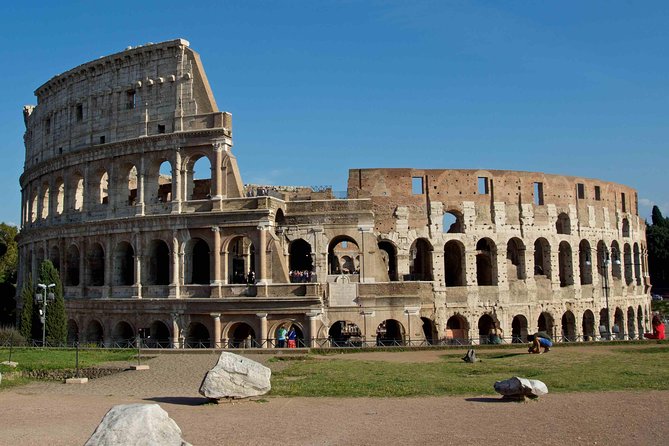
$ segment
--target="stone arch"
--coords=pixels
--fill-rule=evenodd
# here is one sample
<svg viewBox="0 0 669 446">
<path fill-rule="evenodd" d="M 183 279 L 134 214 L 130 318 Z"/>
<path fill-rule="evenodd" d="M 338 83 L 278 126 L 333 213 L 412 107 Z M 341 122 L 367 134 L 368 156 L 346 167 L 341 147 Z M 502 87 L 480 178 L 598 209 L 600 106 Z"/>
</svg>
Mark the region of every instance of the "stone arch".
<svg viewBox="0 0 669 446">
<path fill-rule="evenodd" d="M 590 243 L 584 238 L 579 244 L 579 263 L 580 281 L 581 285 L 588 285 L 593 283 L 592 273 L 592 269 L 591 250 Z"/>
<path fill-rule="evenodd" d="M 556 225 L 556 230 L 557 234 L 571 235 L 571 226 L 570 219 L 567 213 L 563 212 L 557 216 Z"/>
<path fill-rule="evenodd" d="M 78 286 L 80 282 L 80 255 L 78 247 L 73 244 L 68 247 L 66 257 L 66 269 L 65 282 L 66 286 Z"/>
<path fill-rule="evenodd" d="M 67 345 L 73 345 L 78 342 L 80 337 L 79 334 L 79 328 L 76 320 L 72 319 L 68 319 L 67 324 Z"/>
<path fill-rule="evenodd" d="M 560 286 L 563 287 L 574 285 L 572 251 L 570 244 L 567 241 L 562 241 L 559 245 L 559 270 Z"/>
<path fill-rule="evenodd" d="M 380 323 L 376 330 L 377 341 L 376 342 L 378 346 L 393 346 L 404 345 L 405 330 L 401 322 L 394 319 L 386 319 Z"/>
<path fill-rule="evenodd" d="M 97 193 L 96 202 L 100 204 L 108 204 L 109 200 L 109 177 L 107 171 L 102 168 L 97 174 L 96 178 L 97 180 Z"/>
<path fill-rule="evenodd" d="M 596 340 L 595 316 L 592 311 L 588 309 L 584 312 L 582 321 L 582 325 L 583 341 L 592 341 Z"/>
<path fill-rule="evenodd" d="M 169 202 L 173 200 L 172 193 L 173 174 L 174 170 L 171 161 L 164 158 L 157 160 L 157 170 L 155 172 L 150 172 L 149 178 L 153 183 L 151 188 L 153 193 L 154 199 L 157 202 Z"/>
<path fill-rule="evenodd" d="M 281 227 L 286 225 L 286 220 L 285 215 L 283 209 L 279 208 L 276 210 L 274 222 L 277 227 Z"/>
<path fill-rule="evenodd" d="M 627 218 L 623 218 L 622 221 L 622 237 L 630 237 L 630 224 L 628 219 Z"/>
<path fill-rule="evenodd" d="M 550 279 L 551 277 L 551 247 L 549 242 L 545 238 L 541 237 L 534 242 L 534 276 L 544 276 Z"/>
<path fill-rule="evenodd" d="M 624 323 L 624 314 L 621 308 L 616 307 L 614 314 L 614 325 L 612 328 L 612 333 L 616 338 L 620 340 L 624 339 L 625 335 L 625 331 L 626 327 Z"/>
<path fill-rule="evenodd" d="M 212 163 L 208 156 L 201 154 L 197 154 L 189 158 L 185 163 L 185 172 L 186 176 L 185 180 L 187 187 L 187 197 L 191 200 L 199 200 L 212 198 Z"/>
<path fill-rule="evenodd" d="M 641 339 L 643 339 L 643 335 L 645 331 L 644 328 L 643 310 L 641 305 L 639 305 L 637 309 L 637 326 L 640 340 Z"/>
<path fill-rule="evenodd" d="M 55 268 L 56 268 L 59 272 L 61 267 L 60 256 L 60 250 L 58 246 L 59 245 L 52 245 L 49 250 L 49 259 Z"/>
<path fill-rule="evenodd" d="M 520 314 L 513 317 L 512 323 L 512 343 L 523 343 L 527 342 L 528 336 L 528 323 L 527 319 L 524 315 Z"/>
<path fill-rule="evenodd" d="M 82 175 L 77 172 L 72 175 L 71 182 L 72 186 L 71 188 L 73 192 L 72 197 L 72 209 L 75 211 L 80 212 L 83 210 L 85 189 L 84 184 L 84 179 Z"/>
<path fill-rule="evenodd" d="M 445 335 L 447 342 L 452 343 L 467 343 L 469 339 L 468 333 L 469 325 L 466 318 L 462 314 L 457 313 L 447 319 Z"/>
<path fill-rule="evenodd" d="M 638 243 L 634 243 L 633 247 L 634 261 L 634 273 L 637 285 L 641 285 L 642 283 L 640 253 L 640 251 Z"/>
<path fill-rule="evenodd" d="M 634 309 L 631 305 L 627 310 L 627 331 L 629 339 L 636 339 L 635 316 Z"/>
<path fill-rule="evenodd" d="M 227 333 L 228 343 L 228 347 L 233 348 L 249 348 L 258 346 L 255 330 L 248 324 L 244 322 L 236 322 L 231 324 Z"/>
<path fill-rule="evenodd" d="M 290 241 L 289 250 L 289 270 L 293 272 L 298 271 L 302 272 L 306 271 L 311 272 L 313 271 L 313 262 L 311 245 L 303 239 L 302 238 Z M 294 278 L 290 277 L 292 282 Z"/>
<path fill-rule="evenodd" d="M 100 243 L 94 242 L 88 247 L 87 264 L 87 279 L 85 283 L 90 286 L 103 286 L 105 283 L 105 255 L 104 250 Z"/>
<path fill-rule="evenodd" d="M 187 336 L 185 340 L 187 347 L 192 348 L 211 348 L 211 340 L 209 331 L 205 325 L 199 322 L 191 322 L 187 329 Z"/>
<path fill-rule="evenodd" d="M 561 322 L 562 326 L 562 338 L 563 342 L 573 342 L 577 341 L 576 332 L 576 323 L 574 314 L 569 310 L 568 310 L 563 313 Z"/>
<path fill-rule="evenodd" d="M 525 246 L 521 239 L 514 237 L 507 242 L 506 258 L 507 262 L 507 275 L 510 280 L 525 280 Z"/>
<path fill-rule="evenodd" d="M 489 313 L 485 313 L 479 318 L 478 323 L 478 328 L 479 344 L 489 344 L 493 343 L 493 336 L 496 335 L 496 323 L 494 318 Z"/>
<path fill-rule="evenodd" d="M 438 335 L 436 326 L 435 322 L 431 319 L 426 317 L 421 317 L 423 333 L 427 344 L 431 345 L 435 344 L 438 340 Z"/>
<path fill-rule="evenodd" d="M 543 331 L 547 333 L 552 336 L 554 336 L 554 329 L 555 325 L 553 316 L 549 312 L 545 311 L 539 315 L 537 322 L 538 331 Z"/>
<path fill-rule="evenodd" d="M 391 241 L 383 240 L 378 243 L 379 251 L 381 255 L 384 264 L 390 281 L 398 281 L 397 262 L 397 248 Z"/>
<path fill-rule="evenodd" d="M 464 233 L 464 221 L 463 214 L 456 210 L 449 210 L 444 213 L 442 220 L 442 227 L 444 233 Z"/>
<path fill-rule="evenodd" d="M 186 269 L 186 283 L 192 284 L 210 285 L 211 271 L 210 260 L 211 256 L 209 244 L 204 240 L 200 238 L 192 238 L 187 244 Z"/>
<path fill-rule="evenodd" d="M 241 284 L 246 282 L 247 273 L 251 271 L 255 273 L 256 269 L 255 262 L 256 262 L 255 247 L 252 241 L 249 237 L 240 235 L 232 237 L 229 241 L 227 250 L 228 252 L 228 261 L 229 283 Z"/>
<path fill-rule="evenodd" d="M 497 265 L 497 251 L 495 243 L 490 238 L 481 238 L 476 245 L 476 260 L 477 284 L 480 286 L 496 286 L 498 282 Z"/>
<path fill-rule="evenodd" d="M 625 242 L 624 247 L 623 256 L 624 264 L 625 282 L 629 287 L 634 281 L 633 273 L 632 254 L 631 248 L 629 244 Z"/>
<path fill-rule="evenodd" d="M 133 206 L 137 204 L 138 196 L 138 172 L 136 166 L 132 163 L 126 163 L 119 166 L 119 179 L 116 193 L 119 198 L 116 203 L 124 203 L 129 206 Z"/>
<path fill-rule="evenodd" d="M 113 277 L 113 285 L 128 286 L 133 285 L 135 281 L 134 272 L 135 268 L 134 261 L 134 250 L 131 244 L 126 241 L 121 241 L 116 246 L 114 250 L 113 263 L 113 268 L 114 272 Z"/>
<path fill-rule="evenodd" d="M 126 321 L 118 321 L 115 325 L 112 331 L 112 340 L 115 346 L 126 347 L 130 347 L 134 345 L 135 337 L 135 331 L 130 323 Z"/>
<path fill-rule="evenodd" d="M 609 308 L 604 308 L 600 310 L 599 319 L 599 332 L 602 337 L 609 337 L 610 335 L 609 312 Z"/>
<path fill-rule="evenodd" d="M 49 217 L 50 207 L 50 189 L 48 183 L 44 183 L 42 186 L 41 210 L 40 219 L 45 220 Z"/>
<path fill-rule="evenodd" d="M 610 249 L 611 254 L 612 274 L 613 278 L 618 280 L 622 279 L 622 270 L 621 251 L 618 243 L 615 239 L 611 244 L 611 251 Z"/>
<path fill-rule="evenodd" d="M 30 201 L 30 221 L 34 223 L 37 219 L 38 215 L 38 209 L 39 199 L 38 192 L 34 191 L 32 195 L 32 197 Z"/>
<path fill-rule="evenodd" d="M 455 240 L 449 240 L 444 247 L 444 261 L 445 283 L 446 287 L 466 286 L 466 263 L 465 248 L 461 241 Z"/>
<path fill-rule="evenodd" d="M 433 248 L 430 242 L 424 238 L 418 238 L 412 244 L 409 252 L 410 256 L 410 262 L 409 266 L 410 280 L 421 281 L 433 281 L 433 273 L 432 258 Z"/>
<path fill-rule="evenodd" d="M 360 252 L 358 245 L 354 239 L 345 235 L 340 235 L 333 238 L 328 245 L 328 268 L 329 274 L 351 274 L 356 273 L 356 268 L 350 269 L 347 272 L 344 268 L 343 257 L 346 256 L 353 260 Z"/>
<path fill-rule="evenodd" d="M 55 195 L 55 215 L 62 215 L 65 209 L 65 190 L 64 181 L 62 177 L 57 177 L 55 181 L 54 191 Z"/>
<path fill-rule="evenodd" d="M 86 326 L 85 339 L 87 344 L 94 344 L 99 346 L 102 345 L 104 337 L 104 331 L 102 325 L 99 321 L 95 320 L 90 320 Z"/>
<path fill-rule="evenodd" d="M 170 331 L 167 324 L 160 320 L 154 320 L 149 327 L 149 333 L 148 337 L 145 341 L 148 347 L 153 348 L 169 348 L 171 345 L 171 336 Z"/>
<path fill-rule="evenodd" d="M 348 320 L 338 320 L 329 327 L 328 334 L 330 342 L 333 347 L 339 347 L 362 346 L 362 333 L 358 325 Z"/>
<path fill-rule="evenodd" d="M 148 271 L 147 278 L 147 284 L 152 285 L 168 285 L 170 280 L 170 251 L 166 242 L 160 239 L 153 239 L 148 246 L 148 261 L 146 266 Z"/>
</svg>

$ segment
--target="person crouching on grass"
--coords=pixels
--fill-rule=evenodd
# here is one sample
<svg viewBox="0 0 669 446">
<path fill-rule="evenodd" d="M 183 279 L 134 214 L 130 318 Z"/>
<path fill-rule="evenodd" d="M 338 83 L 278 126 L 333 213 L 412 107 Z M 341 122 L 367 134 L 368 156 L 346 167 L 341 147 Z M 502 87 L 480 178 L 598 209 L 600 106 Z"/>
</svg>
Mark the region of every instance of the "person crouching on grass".
<svg viewBox="0 0 669 446">
<path fill-rule="evenodd" d="M 548 338 L 537 335 L 535 335 L 531 345 L 528 350 L 528 353 L 534 353 L 536 354 L 547 353 L 553 345 L 552 341 Z M 541 348 L 544 348 L 542 353 Z"/>
</svg>

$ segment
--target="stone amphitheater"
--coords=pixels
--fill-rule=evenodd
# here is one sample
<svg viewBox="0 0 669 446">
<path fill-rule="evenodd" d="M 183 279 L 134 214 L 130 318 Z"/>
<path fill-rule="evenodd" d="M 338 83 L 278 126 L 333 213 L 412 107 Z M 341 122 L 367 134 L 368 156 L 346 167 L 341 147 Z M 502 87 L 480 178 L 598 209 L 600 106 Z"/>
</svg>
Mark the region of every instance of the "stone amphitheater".
<svg viewBox="0 0 669 446">
<path fill-rule="evenodd" d="M 218 109 L 199 56 L 183 39 L 139 46 L 80 65 L 49 80 L 35 91 L 37 105 L 24 107 L 26 159 L 20 182 L 22 193 L 19 282 L 35 277 L 40 263 L 47 258 L 59 269 L 64 287 L 70 340 L 109 346 L 129 344 L 139 336 L 152 347 L 276 347 L 279 326 L 296 328 L 298 345 L 323 346 L 461 344 L 526 341 L 528 335 L 542 329 L 563 342 L 639 338 L 648 329 L 650 306 L 645 223 L 638 215 L 638 198 L 634 188 L 593 179 L 515 171 L 426 169 L 350 169 L 345 197 L 325 188 L 244 184 L 233 151 L 231 114 Z"/>
</svg>

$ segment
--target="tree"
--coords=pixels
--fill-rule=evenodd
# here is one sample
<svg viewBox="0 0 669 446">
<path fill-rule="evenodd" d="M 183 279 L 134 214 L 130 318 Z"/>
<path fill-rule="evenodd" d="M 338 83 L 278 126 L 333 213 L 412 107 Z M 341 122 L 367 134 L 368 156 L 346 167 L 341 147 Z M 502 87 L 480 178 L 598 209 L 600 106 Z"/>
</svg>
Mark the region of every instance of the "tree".
<svg viewBox="0 0 669 446">
<path fill-rule="evenodd" d="M 653 285 L 657 287 L 665 287 L 669 286 L 669 219 L 664 217 L 658 207 L 654 206 L 652 210 L 652 225 L 649 225 L 647 229 L 648 254 L 649 264 L 649 272 Z"/>
<path fill-rule="evenodd" d="M 18 228 L 0 222 L 0 283 L 8 282 L 11 283 L 16 283 L 16 276 L 18 261 L 18 247 L 15 239 L 18 232 Z"/>
<path fill-rule="evenodd" d="M 33 301 L 35 293 L 32 283 L 32 277 L 28 274 L 28 280 L 23 285 L 21 292 L 21 300 L 23 304 L 20 317 L 19 326 L 19 331 L 24 338 L 28 340 L 33 338 L 33 328 L 34 310 Z"/>
<path fill-rule="evenodd" d="M 46 260 L 41 263 L 39 275 L 40 283 L 48 285 L 52 283 L 56 285 L 49 291 L 54 293 L 55 299 L 48 303 L 46 318 L 46 338 L 47 342 L 53 345 L 58 345 L 66 343 L 67 339 L 67 322 L 63 294 L 63 289 L 59 273 L 50 260 Z"/>
</svg>

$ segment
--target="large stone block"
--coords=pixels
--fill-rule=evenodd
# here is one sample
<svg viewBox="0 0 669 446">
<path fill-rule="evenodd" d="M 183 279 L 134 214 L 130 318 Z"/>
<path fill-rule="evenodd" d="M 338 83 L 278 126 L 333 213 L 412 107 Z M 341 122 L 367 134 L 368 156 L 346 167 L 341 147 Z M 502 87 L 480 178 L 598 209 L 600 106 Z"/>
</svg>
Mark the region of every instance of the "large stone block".
<svg viewBox="0 0 669 446">
<path fill-rule="evenodd" d="M 516 377 L 514 377 L 507 380 L 501 381 L 497 381 L 494 385 L 495 391 L 499 393 L 505 397 L 521 399 L 525 397 L 533 398 L 537 398 L 548 393 L 547 386 L 542 381 Z"/>
<path fill-rule="evenodd" d="M 210 399 L 217 400 L 224 398 L 244 398 L 266 394 L 271 388 L 271 370 L 263 365 L 244 357 L 228 352 L 222 352 L 217 363 L 205 376 L 199 390 L 200 394 Z"/>
</svg>

